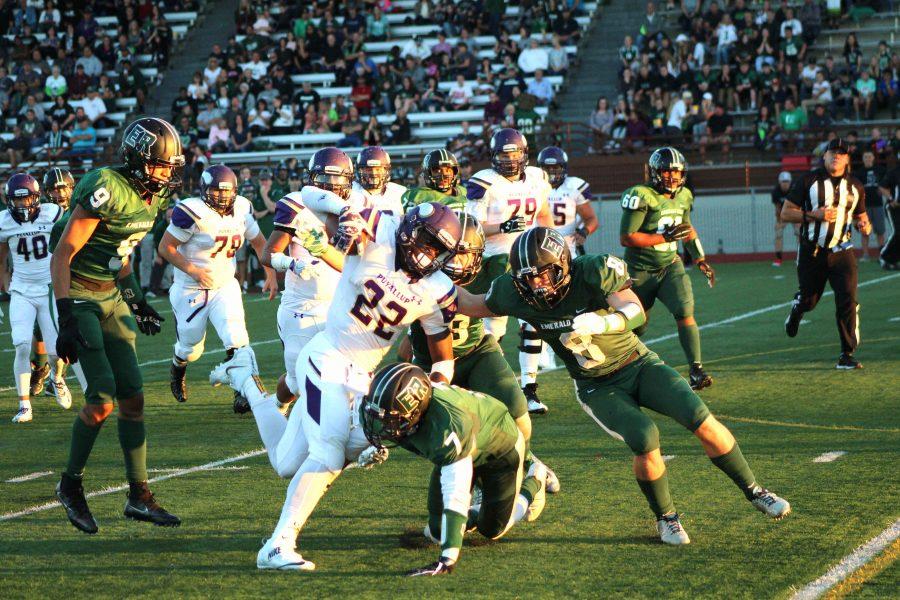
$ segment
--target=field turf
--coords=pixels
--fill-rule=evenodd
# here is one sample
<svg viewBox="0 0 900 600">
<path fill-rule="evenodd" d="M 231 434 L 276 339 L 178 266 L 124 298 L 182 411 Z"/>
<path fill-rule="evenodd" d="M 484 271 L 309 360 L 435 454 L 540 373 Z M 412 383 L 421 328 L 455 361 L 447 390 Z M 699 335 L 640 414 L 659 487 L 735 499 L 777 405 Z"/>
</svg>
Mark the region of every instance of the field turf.
<svg viewBox="0 0 900 600">
<path fill-rule="evenodd" d="M 436 580 L 403 579 L 404 570 L 431 562 L 438 553 L 415 534 L 425 523 L 426 461 L 396 449 L 387 463 L 371 471 L 351 470 L 337 480 L 300 537 L 301 552 L 319 566 L 314 573 L 258 572 L 254 554 L 277 520 L 286 486 L 259 455 L 184 474 L 173 471 L 219 461 L 261 448 L 253 419 L 231 414 L 231 392 L 207 385 L 208 370 L 223 356 L 211 331 L 205 356 L 189 368 L 190 400 L 179 406 L 168 393 L 168 360 L 174 335 L 170 317 L 161 336 L 138 339 L 146 386 L 149 459 L 152 477 L 175 476 L 151 485 L 161 502 L 184 519 L 179 529 L 161 529 L 123 519 L 124 492 L 117 491 L 88 500 L 102 530 L 90 538 L 70 527 L 60 506 L 9 519 L 8 514 L 52 501 L 54 486 L 65 461 L 74 411 L 63 412 L 50 397 L 37 399 L 32 424 L 11 424 L 17 401 L 8 387 L 0 395 L 0 567 L 0 598 L 153 595 L 169 597 L 257 597 L 289 594 L 305 597 L 391 597 L 419 594 L 505 598 L 559 596 L 786 598 L 900 517 L 898 475 L 900 460 L 900 275 L 890 276 L 871 263 L 861 264 L 860 281 L 881 280 L 860 288 L 863 371 L 839 372 L 833 368 L 839 351 L 832 298 L 826 296 L 792 341 L 783 334 L 784 307 L 759 311 L 789 301 L 796 284 L 794 268 L 749 263 L 718 265 L 719 285 L 709 290 L 693 271 L 698 323 L 708 325 L 758 310 L 756 314 L 702 330 L 704 361 L 716 384 L 701 394 L 715 414 L 732 429 L 761 483 L 790 499 L 795 513 L 776 523 L 754 510 L 728 479 L 705 458 L 697 441 L 673 422 L 657 415 L 674 498 L 693 544 L 675 549 L 658 544 L 653 521 L 630 471 L 631 451 L 599 429 L 575 402 L 571 382 L 563 370 L 539 376 L 540 392 L 551 413 L 534 419 L 534 451 L 560 475 L 562 494 L 550 496 L 540 521 L 516 527 L 497 544 L 469 537 L 454 575 Z M 271 390 L 283 364 L 275 327 L 275 302 L 255 301 L 247 305 L 248 325 L 265 379 Z M 125 482 L 113 418 L 98 439 L 85 478 L 90 492 Z M 900 570 L 889 556 L 845 592 L 868 598 L 898 597 Z M 662 306 L 655 307 L 646 340 L 668 362 L 685 372 L 673 322 Z M 12 385 L 12 356 L 8 324 L 0 327 L 0 385 Z M 832 462 L 816 463 L 812 459 L 830 450 L 848 453 Z M 9 479 L 46 470 L 54 474 L 19 483 L 4 483 Z M 504 342 L 511 364 L 518 366 L 513 333 Z"/>
</svg>

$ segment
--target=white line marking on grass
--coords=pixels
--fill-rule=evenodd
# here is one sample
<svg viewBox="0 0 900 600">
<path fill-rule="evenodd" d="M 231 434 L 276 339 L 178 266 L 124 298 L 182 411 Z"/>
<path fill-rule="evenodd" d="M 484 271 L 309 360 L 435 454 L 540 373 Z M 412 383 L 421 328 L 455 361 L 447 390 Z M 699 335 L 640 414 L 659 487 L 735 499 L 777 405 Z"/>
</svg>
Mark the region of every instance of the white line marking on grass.
<svg viewBox="0 0 900 600">
<path fill-rule="evenodd" d="M 218 467 L 256 457 L 266 453 L 265 449 L 258 449 L 223 459 L 192 467 L 185 468 L 149 479 L 148 483 L 158 482 L 195 473 L 202 471 L 214 469 Z M 40 505 L 36 505 L 16 511 L 0 515 L 0 522 L 6 521 L 33 514 L 60 506 L 58 500 Z M 128 484 L 109 487 L 86 494 L 86 499 L 110 494 L 128 489 Z"/>
<path fill-rule="evenodd" d="M 677 455 L 663 455 L 662 458 L 665 461 L 663 462 L 668 462 L 677 457 L 675 456 Z"/>
<path fill-rule="evenodd" d="M 249 466 L 241 466 L 231 465 L 229 466 L 210 467 L 204 471 L 240 471 L 249 469 Z M 148 473 L 174 473 L 181 470 L 180 468 L 147 468 Z"/>
<path fill-rule="evenodd" d="M 24 475 L 6 480 L 5 483 L 20 483 L 36 479 L 47 476 L 53 474 L 53 471 L 45 471 L 35 472 Z"/>
<path fill-rule="evenodd" d="M 822 454 L 814 458 L 811 462 L 818 463 L 827 463 L 832 462 L 843 456 L 848 453 L 845 451 L 830 451 Z"/>
<path fill-rule="evenodd" d="M 829 590 L 849 577 L 856 571 L 865 565 L 896 540 L 900 535 L 900 519 L 896 519 L 893 524 L 846 556 L 836 565 L 831 568 L 822 576 L 800 589 L 791 596 L 791 600 L 813 600 L 820 597 Z"/>
<path fill-rule="evenodd" d="M 889 320 L 889 322 L 900 322 L 900 317 L 893 317 L 887 320 Z"/>
</svg>

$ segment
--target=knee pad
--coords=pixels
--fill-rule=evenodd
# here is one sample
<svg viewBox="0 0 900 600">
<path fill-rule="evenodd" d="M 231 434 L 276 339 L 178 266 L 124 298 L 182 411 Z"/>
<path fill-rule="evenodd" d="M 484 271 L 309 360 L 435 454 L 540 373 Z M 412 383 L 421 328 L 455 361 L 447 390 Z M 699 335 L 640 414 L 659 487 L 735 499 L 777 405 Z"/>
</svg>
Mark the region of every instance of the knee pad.
<svg viewBox="0 0 900 600">
<path fill-rule="evenodd" d="M 15 360 L 18 362 L 24 360 L 30 364 L 31 350 L 31 345 L 30 341 L 26 342 L 14 343 L 15 351 Z"/>
<path fill-rule="evenodd" d="M 631 449 L 635 455 L 639 455 L 648 453 L 659 448 L 659 432 L 657 427 L 653 422 L 648 420 L 648 424 L 637 426 L 632 430 L 627 432 L 623 432 L 623 437 L 626 443 Z"/>
</svg>

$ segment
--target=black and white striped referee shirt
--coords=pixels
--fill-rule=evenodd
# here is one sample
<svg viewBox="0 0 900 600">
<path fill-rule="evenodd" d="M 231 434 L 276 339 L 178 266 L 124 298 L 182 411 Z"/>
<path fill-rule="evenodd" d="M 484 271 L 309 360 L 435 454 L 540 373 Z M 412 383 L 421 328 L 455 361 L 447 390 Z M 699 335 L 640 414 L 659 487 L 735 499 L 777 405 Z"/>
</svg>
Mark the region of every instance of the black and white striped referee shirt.
<svg viewBox="0 0 900 600">
<path fill-rule="evenodd" d="M 841 177 L 831 177 L 825 168 L 821 167 L 811 171 L 797 181 L 791 193 L 790 201 L 808 212 L 822 208 L 835 207 L 838 213 L 835 222 L 829 223 L 810 219 L 801 226 L 801 238 L 824 248 L 832 248 L 849 241 L 852 234 L 853 217 L 866 212 L 864 187 L 860 181 L 848 173 Z"/>
</svg>

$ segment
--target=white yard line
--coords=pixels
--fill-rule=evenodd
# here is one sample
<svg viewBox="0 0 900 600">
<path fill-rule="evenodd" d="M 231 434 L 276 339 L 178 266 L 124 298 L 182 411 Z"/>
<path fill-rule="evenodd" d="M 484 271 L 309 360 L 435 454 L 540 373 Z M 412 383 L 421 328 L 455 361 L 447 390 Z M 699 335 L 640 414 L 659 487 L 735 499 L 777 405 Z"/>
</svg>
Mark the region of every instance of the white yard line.
<svg viewBox="0 0 900 600">
<path fill-rule="evenodd" d="M 814 463 L 827 463 L 832 462 L 843 456 L 848 453 L 845 451 L 830 451 L 822 454 L 816 457 L 811 461 Z"/>
<path fill-rule="evenodd" d="M 676 458 L 676 455 L 663 455 L 662 458 L 665 461 L 663 462 L 668 462 Z"/>
<path fill-rule="evenodd" d="M 5 483 L 20 483 L 36 479 L 47 476 L 53 474 L 53 471 L 45 471 L 35 472 L 24 475 L 6 480 Z"/>
<path fill-rule="evenodd" d="M 210 471 L 240 471 L 249 469 L 249 466 L 238 466 L 233 465 L 229 466 L 210 467 L 203 470 Z M 147 468 L 148 473 L 174 473 L 183 469 L 178 468 Z"/>
<path fill-rule="evenodd" d="M 149 479 L 148 483 L 158 482 L 207 470 L 215 469 L 222 466 L 252 458 L 265 454 L 265 449 L 259 449 L 223 459 L 196 466 L 176 470 L 172 472 Z M 7 521 L 55 508 L 61 505 L 57 500 L 43 504 L 31 506 L 20 510 L 0 515 L 0 522 Z M 128 483 L 119 486 L 109 487 L 86 494 L 86 499 L 110 494 L 128 489 Z"/>
<path fill-rule="evenodd" d="M 849 577 L 856 571 L 865 565 L 900 537 L 900 518 L 880 533 L 859 547 L 853 552 L 845 557 L 836 565 L 830 568 L 825 574 L 801 588 L 791 596 L 791 600 L 813 600 L 820 597 L 829 590 Z"/>
</svg>

